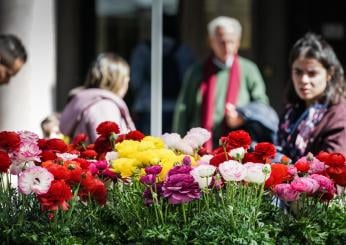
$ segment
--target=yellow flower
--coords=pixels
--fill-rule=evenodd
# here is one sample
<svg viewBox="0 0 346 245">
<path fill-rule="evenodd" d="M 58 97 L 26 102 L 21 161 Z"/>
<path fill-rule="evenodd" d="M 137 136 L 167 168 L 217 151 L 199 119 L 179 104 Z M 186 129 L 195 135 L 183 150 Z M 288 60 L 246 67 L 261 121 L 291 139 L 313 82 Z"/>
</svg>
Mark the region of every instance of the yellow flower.
<svg viewBox="0 0 346 245">
<path fill-rule="evenodd" d="M 160 162 L 160 158 L 158 154 L 157 155 L 157 150 L 145 150 L 147 151 L 143 151 L 135 153 L 133 156 L 138 161 L 139 165 L 146 166 L 157 164 Z"/>
<path fill-rule="evenodd" d="M 136 169 L 136 167 L 138 163 L 136 159 L 122 158 L 118 158 L 120 159 L 113 160 L 112 163 L 112 168 L 111 170 L 116 173 L 118 173 L 120 174 L 122 178 L 131 177 L 135 173 Z"/>
<path fill-rule="evenodd" d="M 158 137 L 149 136 L 145 136 L 140 143 L 139 151 L 140 150 L 144 151 L 142 150 L 155 149 L 161 149 L 165 147 L 164 143 L 162 139 Z"/>
<path fill-rule="evenodd" d="M 115 148 L 118 153 L 119 153 L 119 157 L 130 158 L 132 158 L 134 153 L 135 153 L 138 151 L 140 142 L 132 140 L 125 140 L 120 143 L 116 144 Z"/>
</svg>

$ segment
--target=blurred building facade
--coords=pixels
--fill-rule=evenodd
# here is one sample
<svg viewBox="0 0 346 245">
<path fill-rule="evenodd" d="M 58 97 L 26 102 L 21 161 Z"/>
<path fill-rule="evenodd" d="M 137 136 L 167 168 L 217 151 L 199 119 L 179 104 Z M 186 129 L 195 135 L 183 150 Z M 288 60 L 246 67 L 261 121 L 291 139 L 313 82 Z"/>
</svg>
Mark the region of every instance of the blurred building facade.
<svg viewBox="0 0 346 245">
<path fill-rule="evenodd" d="M 37 123 L 43 118 L 43 113 L 49 114 L 49 110 L 61 111 L 67 100 L 67 94 L 69 90 L 83 83 L 85 73 L 89 64 L 98 52 L 109 51 L 118 53 L 129 60 L 131 52 L 137 43 L 145 37 L 150 29 L 150 12 L 151 0 L 10 0 L 0 0 L 0 31 L 19 33 L 29 48 L 29 63 L 7 88 L 0 87 L 0 131 L 13 126 L 14 129 L 32 129 L 26 125 Z M 243 38 L 240 54 L 253 60 L 258 64 L 265 79 L 271 103 L 279 113 L 282 108 L 283 97 L 288 75 L 288 52 L 294 41 L 307 31 L 312 31 L 324 35 L 335 49 L 342 63 L 346 62 L 345 16 L 341 5 L 342 1 L 334 0 L 326 1 L 294 0 L 163 0 L 167 32 L 177 39 L 184 41 L 193 49 L 200 60 L 208 54 L 206 26 L 209 20 L 220 15 L 226 15 L 238 18 L 243 26 Z M 7 105 L 15 103 L 10 99 L 17 100 L 22 99 L 19 105 L 8 109 Z M 131 105 L 134 95 L 129 92 L 125 99 Z M 39 93 L 33 89 L 34 85 L 40 87 Z M 32 76 L 36 69 L 42 72 Z M 23 122 L 23 117 L 31 119 Z M 9 113 L 20 115 L 15 117 Z"/>
</svg>

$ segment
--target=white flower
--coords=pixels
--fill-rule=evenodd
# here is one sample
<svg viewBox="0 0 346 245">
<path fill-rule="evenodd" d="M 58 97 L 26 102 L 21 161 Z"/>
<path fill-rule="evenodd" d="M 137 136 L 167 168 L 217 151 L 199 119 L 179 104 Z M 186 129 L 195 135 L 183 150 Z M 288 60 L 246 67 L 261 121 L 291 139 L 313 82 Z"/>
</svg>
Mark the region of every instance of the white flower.
<svg viewBox="0 0 346 245">
<path fill-rule="evenodd" d="M 239 147 L 239 148 L 232 149 L 229 153 L 229 155 L 233 158 L 239 160 L 237 161 L 241 161 L 244 157 L 245 153 L 245 149 L 243 147 Z"/>
<path fill-rule="evenodd" d="M 271 171 L 271 167 L 270 164 L 255 163 L 249 162 L 243 165 L 247 169 L 247 173 L 244 179 L 245 181 L 249 182 L 256 183 L 260 184 L 266 181 L 270 176 Z"/>
<path fill-rule="evenodd" d="M 200 165 L 205 164 L 209 164 L 211 159 L 213 158 L 213 155 L 205 154 L 207 155 L 204 155 L 196 162 Z"/>
<path fill-rule="evenodd" d="M 200 165 L 196 167 L 189 173 L 194 177 L 194 178 L 197 183 L 198 183 L 200 188 L 202 189 L 208 187 L 210 184 L 212 180 L 212 176 L 214 173 L 216 169 L 216 167 L 211 165 Z"/>
<path fill-rule="evenodd" d="M 78 155 L 77 154 L 65 153 L 56 153 L 57 157 L 58 157 L 64 160 L 72 160 L 78 158 Z"/>
<path fill-rule="evenodd" d="M 246 169 L 243 164 L 242 164 L 237 161 L 231 160 L 223 162 L 219 166 L 219 171 L 223 178 L 227 181 L 240 181 L 244 179 L 247 173 Z"/>
<path fill-rule="evenodd" d="M 199 127 L 196 127 L 189 130 L 184 138 L 190 138 L 195 139 L 197 145 L 200 146 L 201 146 L 210 139 L 211 135 L 211 133 L 207 130 L 203 128 Z"/>
<path fill-rule="evenodd" d="M 105 156 L 106 161 L 109 163 L 114 160 L 118 159 L 119 158 L 119 154 L 117 152 L 113 151 L 109 152 L 107 152 Z"/>
<path fill-rule="evenodd" d="M 166 133 L 161 136 L 161 137 L 165 144 L 166 144 L 167 148 L 171 148 L 176 149 L 176 147 L 181 141 L 181 136 L 179 134 L 175 133 Z"/>
<path fill-rule="evenodd" d="M 43 194 L 47 193 L 51 185 L 51 183 L 54 179 L 54 177 L 47 169 L 40 167 L 32 167 L 22 172 L 19 176 L 18 182 L 19 188 L 20 191 L 25 194 L 35 193 L 38 194 Z"/>
<path fill-rule="evenodd" d="M 175 146 L 175 149 L 189 155 L 193 155 L 193 148 L 185 142 L 182 140 L 181 139 L 180 143 Z"/>
</svg>

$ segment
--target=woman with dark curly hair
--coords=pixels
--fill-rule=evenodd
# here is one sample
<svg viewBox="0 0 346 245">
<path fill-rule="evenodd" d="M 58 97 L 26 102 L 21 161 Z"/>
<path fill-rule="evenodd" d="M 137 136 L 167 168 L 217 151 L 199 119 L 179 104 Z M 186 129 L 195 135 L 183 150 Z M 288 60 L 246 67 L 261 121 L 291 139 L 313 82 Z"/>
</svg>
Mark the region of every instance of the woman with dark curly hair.
<svg viewBox="0 0 346 245">
<path fill-rule="evenodd" d="M 310 152 L 316 154 L 321 151 L 346 153 L 346 102 L 345 98 L 346 86 L 344 78 L 344 71 L 332 47 L 318 35 L 311 33 L 307 33 L 295 43 L 290 53 L 289 59 L 289 63 L 291 74 L 291 80 L 287 95 L 287 105 L 280 119 L 278 138 L 278 145 L 282 146 L 282 152 L 294 160 Z"/>
</svg>

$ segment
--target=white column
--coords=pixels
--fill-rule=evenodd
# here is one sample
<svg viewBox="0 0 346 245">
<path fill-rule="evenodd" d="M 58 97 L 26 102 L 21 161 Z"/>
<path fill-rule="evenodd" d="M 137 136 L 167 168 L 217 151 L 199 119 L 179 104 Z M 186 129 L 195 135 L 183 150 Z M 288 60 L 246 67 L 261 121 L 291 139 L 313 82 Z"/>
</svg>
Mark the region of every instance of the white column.
<svg viewBox="0 0 346 245">
<path fill-rule="evenodd" d="M 156 136 L 160 136 L 162 132 L 162 0 L 153 0 L 152 7 L 151 30 L 151 67 L 151 135 Z"/>
<path fill-rule="evenodd" d="M 18 36 L 22 41 L 28 52 L 28 58 L 27 62 L 22 69 L 11 81 L 9 85 L 0 86 L 0 131 L 5 130 L 29 130 L 41 135 L 40 123 L 42 119 L 53 111 L 55 100 L 56 69 L 55 32 L 54 0 L 0 0 L 0 33 L 12 33 Z"/>
</svg>

